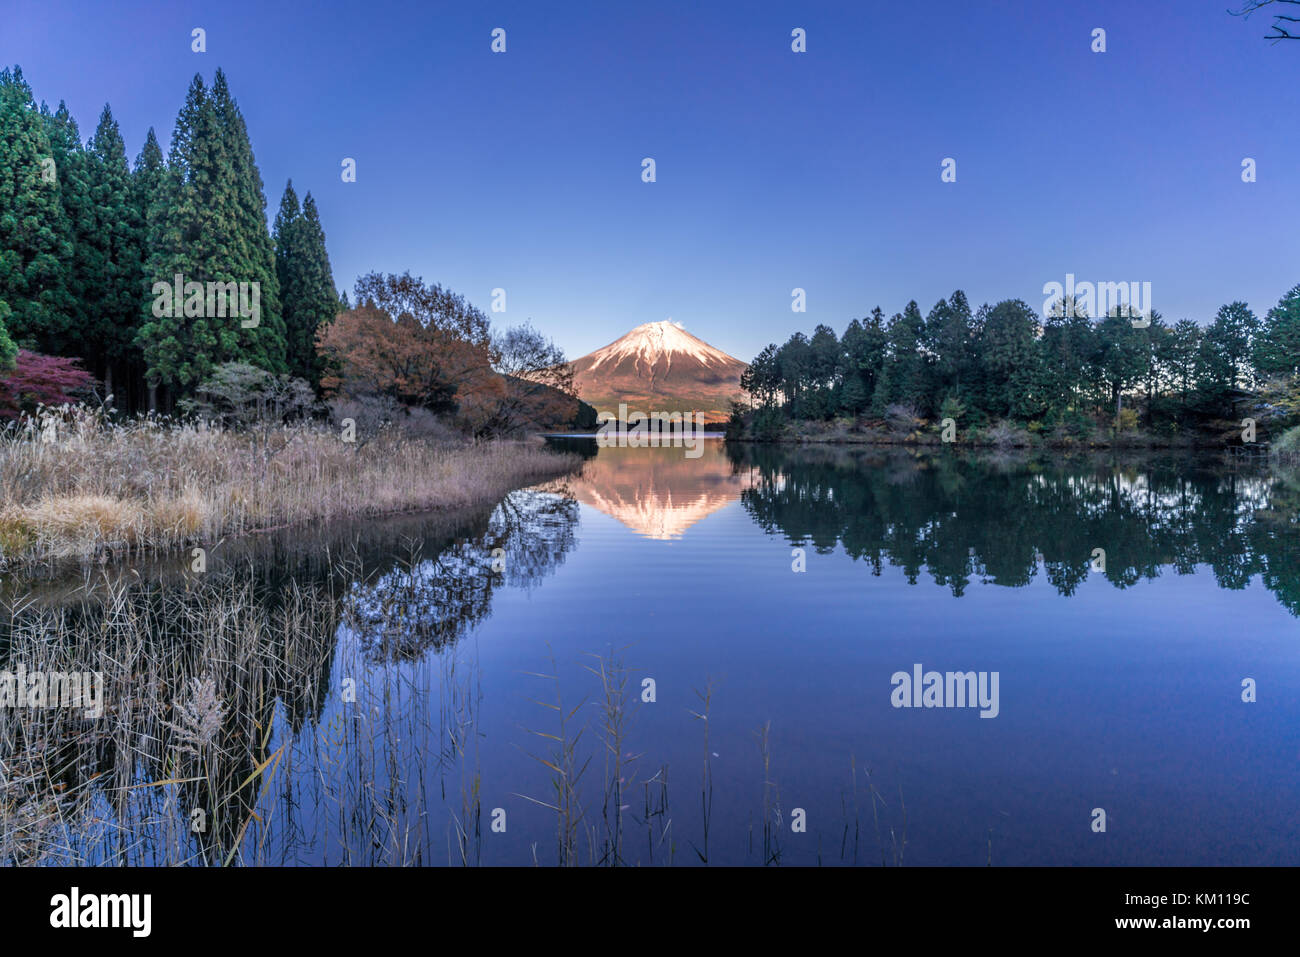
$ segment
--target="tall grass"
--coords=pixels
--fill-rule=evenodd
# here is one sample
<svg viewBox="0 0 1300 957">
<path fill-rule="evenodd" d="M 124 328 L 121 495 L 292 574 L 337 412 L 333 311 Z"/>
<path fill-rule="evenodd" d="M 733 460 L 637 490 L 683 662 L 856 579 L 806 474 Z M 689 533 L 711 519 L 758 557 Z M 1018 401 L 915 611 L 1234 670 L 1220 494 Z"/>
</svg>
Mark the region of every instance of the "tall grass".
<svg viewBox="0 0 1300 957">
<path fill-rule="evenodd" d="M 364 443 L 345 442 L 340 434 L 320 426 L 283 427 L 256 435 L 197 424 L 168 423 L 146 417 L 121 425 L 82 407 L 59 413 L 48 411 L 0 434 L 0 563 L 144 554 L 186 547 L 208 547 L 228 536 L 328 519 L 460 507 L 496 500 L 514 488 L 551 478 L 577 468 L 577 457 L 552 453 L 536 442 L 431 443 L 388 428 Z"/>
<path fill-rule="evenodd" d="M 479 747 L 509 748 L 510 740 L 487 741 L 480 725 L 482 679 L 465 641 L 429 647 L 423 655 L 397 653 L 430 562 L 414 546 L 395 588 L 380 581 L 394 576 L 386 564 L 368 571 L 353 555 L 337 559 L 338 573 L 315 584 L 268 582 L 253 564 L 194 578 L 185 588 L 104 572 L 102 583 L 61 604 L 14 597 L 0 604 L 0 672 L 22 663 L 29 672 L 103 672 L 106 710 L 96 718 L 77 708 L 0 708 L 0 864 L 248 865 L 312 863 L 359 865 L 472 865 L 502 857 L 484 813 L 508 793 L 496 767 L 483 783 Z M 525 799 L 549 812 L 533 822 L 554 830 L 558 865 L 674 864 L 674 828 L 667 763 L 638 772 L 637 730 L 656 713 L 642 712 L 632 672 L 617 654 L 606 654 L 587 669 L 599 693 L 591 699 L 562 684 L 554 659 L 537 702 L 549 717 L 531 736 L 552 793 Z M 690 863 L 744 856 L 743 811 L 729 803 L 721 840 L 713 834 L 713 684 L 699 692 L 704 758 L 698 796 L 687 794 L 689 829 L 701 813 L 704 837 Z M 768 723 L 757 734 L 761 771 L 761 863 L 780 865 L 807 841 L 787 834 Z M 899 791 L 900 830 L 881 819 L 890 809 L 865 771 L 883 864 L 903 865 L 907 841 L 907 810 Z M 859 777 L 855 760 L 851 768 L 854 863 L 857 859 Z M 392 646 L 372 641 L 376 614 Z M 847 858 L 850 823 L 846 820 L 840 860 Z M 760 837 L 752 826 L 748 838 L 751 856 Z"/>
</svg>

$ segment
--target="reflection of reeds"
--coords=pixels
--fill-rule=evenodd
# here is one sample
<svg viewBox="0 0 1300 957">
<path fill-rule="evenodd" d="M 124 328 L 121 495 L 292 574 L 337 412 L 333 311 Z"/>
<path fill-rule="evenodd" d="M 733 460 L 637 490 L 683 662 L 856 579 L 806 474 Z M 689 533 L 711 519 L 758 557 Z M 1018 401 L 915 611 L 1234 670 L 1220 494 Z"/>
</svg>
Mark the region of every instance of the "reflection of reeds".
<svg viewBox="0 0 1300 957">
<path fill-rule="evenodd" d="M 76 606 L 53 609 L 13 603 L 0 607 L 0 624 L 8 665 L 22 663 L 29 671 L 102 673 L 104 680 L 104 712 L 95 718 L 80 708 L 6 709 L 0 712 L 0 752 L 4 753 L 0 802 L 0 841 L 5 859 L 70 863 L 222 863 L 234 859 L 279 762 L 272 744 L 275 701 L 320 688 L 314 677 L 333 648 L 333 609 L 330 597 L 291 586 L 273 597 L 261 594 L 248 580 L 232 579 L 181 591 L 115 582 Z"/>
<path fill-rule="evenodd" d="M 771 767 L 770 720 L 754 733 L 758 740 L 763 769 L 762 830 L 763 851 L 762 864 L 780 864 L 781 857 L 781 847 L 780 838 L 783 822 L 779 790 L 774 782 Z"/>
<path fill-rule="evenodd" d="M 267 584 L 252 568 L 193 578 L 183 590 L 119 576 L 90 589 L 75 604 L 0 603 L 0 671 L 22 662 L 30 671 L 100 671 L 105 677 L 105 711 L 96 719 L 77 709 L 0 709 L 0 863 L 195 865 L 323 863 L 360 865 L 479 864 L 492 846 L 480 761 L 482 688 L 478 665 L 463 646 L 452 645 L 417 656 L 373 654 L 371 608 L 355 599 L 376 579 L 350 559 L 335 558 L 339 573 L 317 586 Z M 554 815 L 558 864 L 674 864 L 676 848 L 667 763 L 639 771 L 636 682 L 617 652 L 586 668 L 600 692 L 592 709 L 561 682 L 556 661 L 542 678 L 555 690 L 538 701 L 553 719 L 531 736 L 545 745 L 534 758 L 549 771 L 551 793 L 533 801 Z M 699 786 L 702 836 L 691 862 L 742 853 L 743 824 L 727 829 L 731 847 L 715 835 L 712 682 L 698 692 L 704 751 Z M 783 862 L 781 794 L 775 783 L 769 724 L 758 733 L 762 768 L 762 863 Z M 907 841 L 905 805 L 901 832 L 882 833 L 881 798 L 866 774 L 884 863 L 902 864 Z M 413 608 L 392 600 L 382 632 L 392 630 Z M 412 579 L 426 562 L 415 549 L 403 574 Z M 585 773 L 599 752 L 604 772 L 598 781 Z M 857 776 L 853 762 L 855 849 Z M 527 848 L 527 838 L 500 847 Z"/>
</svg>

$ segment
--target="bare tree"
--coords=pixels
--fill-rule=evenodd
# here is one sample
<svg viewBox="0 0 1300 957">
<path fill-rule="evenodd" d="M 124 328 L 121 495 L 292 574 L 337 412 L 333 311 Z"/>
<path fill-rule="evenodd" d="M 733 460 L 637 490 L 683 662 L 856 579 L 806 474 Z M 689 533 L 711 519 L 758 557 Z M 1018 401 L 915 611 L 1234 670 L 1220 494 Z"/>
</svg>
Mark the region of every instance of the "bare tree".
<svg viewBox="0 0 1300 957">
<path fill-rule="evenodd" d="M 504 378 L 505 389 L 498 399 L 493 425 L 498 432 L 509 433 L 527 427 L 549 427 L 572 418 L 577 408 L 573 368 L 567 363 L 564 351 L 526 322 L 493 337 L 493 369 Z"/>
<path fill-rule="evenodd" d="M 1263 38 L 1274 41 L 1289 39 L 1300 39 L 1300 29 L 1293 25 L 1300 24 L 1300 17 L 1273 12 L 1274 21 L 1270 28 L 1275 32 L 1267 34 Z M 1247 18 L 1252 14 L 1264 8 L 1284 4 L 1288 10 L 1295 8 L 1291 11 L 1300 15 L 1300 0 L 1245 0 L 1242 9 L 1238 11 L 1229 11 L 1232 15 Z"/>
</svg>

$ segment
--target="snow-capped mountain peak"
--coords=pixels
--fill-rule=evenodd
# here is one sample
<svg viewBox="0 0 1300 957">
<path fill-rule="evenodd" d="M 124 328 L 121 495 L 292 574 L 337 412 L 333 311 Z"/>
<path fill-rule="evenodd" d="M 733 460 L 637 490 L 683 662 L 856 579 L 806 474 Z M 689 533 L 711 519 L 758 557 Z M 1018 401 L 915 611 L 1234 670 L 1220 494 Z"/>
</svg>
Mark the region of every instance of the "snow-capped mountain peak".
<svg viewBox="0 0 1300 957">
<path fill-rule="evenodd" d="M 647 323 L 635 327 L 616 341 L 590 354 L 591 363 L 588 369 L 593 370 L 608 362 L 616 364 L 629 359 L 638 367 L 652 369 L 662 358 L 665 372 L 669 369 L 675 356 L 687 356 L 706 366 L 724 366 L 736 360 L 686 331 L 684 327 L 671 319 Z"/>
<path fill-rule="evenodd" d="M 648 411 L 689 411 L 693 409 L 711 413 L 715 420 L 725 418 L 731 399 L 740 397 L 739 378 L 746 364 L 686 331 L 682 324 L 668 319 L 637 326 L 615 341 L 570 363 L 582 398 L 602 410 L 614 410 L 620 402 L 645 404 Z"/>
</svg>

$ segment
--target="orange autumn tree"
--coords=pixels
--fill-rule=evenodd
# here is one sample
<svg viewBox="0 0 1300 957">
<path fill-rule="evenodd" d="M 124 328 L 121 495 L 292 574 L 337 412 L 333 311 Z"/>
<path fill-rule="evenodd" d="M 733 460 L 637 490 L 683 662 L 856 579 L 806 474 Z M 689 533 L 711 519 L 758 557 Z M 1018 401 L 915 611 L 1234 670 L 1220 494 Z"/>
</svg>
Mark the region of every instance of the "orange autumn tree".
<svg viewBox="0 0 1300 957">
<path fill-rule="evenodd" d="M 461 296 L 414 276 L 371 273 L 358 279 L 354 294 L 361 306 L 344 313 L 318 331 L 318 349 L 324 361 L 322 388 L 329 395 L 357 398 L 377 394 L 409 407 L 420 407 L 450 418 L 461 430 L 476 436 L 505 435 L 565 425 L 574 421 L 583 409 L 575 394 L 572 372 L 562 351 L 528 324 L 494 334 L 487 316 Z"/>
<path fill-rule="evenodd" d="M 359 395 L 369 392 L 385 395 L 405 405 L 422 407 L 438 413 L 454 413 L 468 396 L 485 391 L 491 393 L 503 388 L 492 371 L 489 342 L 477 343 L 464 339 L 455 331 L 432 325 L 424 325 L 408 314 L 395 319 L 380 308 L 367 304 L 341 314 L 318 330 L 317 345 L 326 365 L 321 388 L 329 395 Z"/>
</svg>

